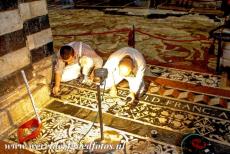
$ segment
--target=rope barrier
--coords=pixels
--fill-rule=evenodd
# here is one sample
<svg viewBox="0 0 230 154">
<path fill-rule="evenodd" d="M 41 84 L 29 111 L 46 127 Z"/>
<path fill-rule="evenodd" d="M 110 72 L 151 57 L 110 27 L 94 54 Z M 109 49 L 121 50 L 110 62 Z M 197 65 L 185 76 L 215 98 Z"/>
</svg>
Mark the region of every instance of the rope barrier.
<svg viewBox="0 0 230 154">
<path fill-rule="evenodd" d="M 142 34 L 147 35 L 154 38 L 163 40 L 168 41 L 183 42 L 191 42 L 195 41 L 208 40 L 208 38 L 198 38 L 190 40 L 183 40 L 171 39 L 165 38 L 158 36 L 146 33 L 147 32 L 143 32 L 138 29 L 134 30 Z"/>
<path fill-rule="evenodd" d="M 98 32 L 89 32 L 78 34 L 74 34 L 58 35 L 52 35 L 55 36 L 61 36 L 65 37 L 78 36 L 96 35 L 101 35 L 114 33 L 125 32 L 130 32 L 133 30 L 128 28 L 122 28 L 124 29 L 112 30 L 114 31 Z M 154 38 L 166 41 L 182 42 L 188 42 L 199 41 L 208 40 L 208 37 L 202 38 L 201 37 L 188 40 L 182 39 L 181 40 L 175 39 L 166 38 L 159 36 L 154 35 L 144 32 L 139 29 L 135 29 L 134 31 L 138 32 L 144 35 L 147 35 Z M 184 38 L 189 36 L 185 36 L 182 38 Z M 180 37 L 182 37 L 181 35 Z"/>
<path fill-rule="evenodd" d="M 94 35 L 100 35 L 113 33 L 122 32 L 128 32 L 131 30 L 129 28 L 125 28 L 123 29 L 118 30 L 103 32 L 89 32 L 78 34 L 72 34 L 68 35 L 70 34 L 62 35 L 52 35 L 55 36 L 79 36 Z"/>
</svg>

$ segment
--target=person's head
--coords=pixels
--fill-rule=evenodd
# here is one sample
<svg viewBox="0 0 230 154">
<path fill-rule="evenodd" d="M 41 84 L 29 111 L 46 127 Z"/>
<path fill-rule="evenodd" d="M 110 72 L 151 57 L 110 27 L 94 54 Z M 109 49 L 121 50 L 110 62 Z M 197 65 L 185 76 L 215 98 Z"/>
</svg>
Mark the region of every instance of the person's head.
<svg viewBox="0 0 230 154">
<path fill-rule="evenodd" d="M 125 57 L 120 61 L 119 66 L 119 74 L 122 76 L 126 76 L 124 77 L 131 75 L 134 68 L 134 64 L 132 58 L 128 56 Z"/>
<path fill-rule="evenodd" d="M 69 63 L 73 61 L 74 57 L 74 51 L 72 47 L 67 45 L 63 46 L 62 46 L 60 50 L 60 55 L 64 62 L 69 64 Z"/>
</svg>

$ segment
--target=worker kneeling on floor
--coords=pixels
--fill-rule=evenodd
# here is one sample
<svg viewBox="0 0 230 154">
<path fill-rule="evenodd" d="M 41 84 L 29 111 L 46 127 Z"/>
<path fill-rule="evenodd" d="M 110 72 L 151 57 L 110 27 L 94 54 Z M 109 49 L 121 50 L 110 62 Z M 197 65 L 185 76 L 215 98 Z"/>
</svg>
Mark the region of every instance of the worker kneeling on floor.
<svg viewBox="0 0 230 154">
<path fill-rule="evenodd" d="M 82 82 L 88 84 L 86 83 L 92 82 L 93 78 L 93 72 L 92 74 L 93 69 L 101 68 L 103 64 L 103 61 L 101 57 L 97 55 L 95 51 L 88 45 L 81 42 L 72 42 L 68 44 L 63 46 L 62 46 L 60 50 L 57 54 L 57 56 L 55 68 L 55 85 L 53 89 L 53 94 L 57 95 L 60 90 L 60 82 L 66 82 L 75 79 L 79 78 L 82 74 L 84 76 Z"/>
<path fill-rule="evenodd" d="M 105 87 L 105 89 L 110 89 L 110 95 L 116 98 L 117 94 L 117 90 L 116 85 L 117 85 L 123 80 L 124 80 L 128 81 L 130 92 L 127 98 L 128 103 L 133 103 L 136 97 L 140 97 L 143 93 L 145 88 L 144 80 L 143 80 L 145 68 L 146 68 L 146 63 L 142 54 L 137 50 L 133 48 L 129 47 L 125 47 L 111 54 L 104 66 L 104 68 L 108 69 L 108 76 L 106 80 L 104 81 Z"/>
</svg>

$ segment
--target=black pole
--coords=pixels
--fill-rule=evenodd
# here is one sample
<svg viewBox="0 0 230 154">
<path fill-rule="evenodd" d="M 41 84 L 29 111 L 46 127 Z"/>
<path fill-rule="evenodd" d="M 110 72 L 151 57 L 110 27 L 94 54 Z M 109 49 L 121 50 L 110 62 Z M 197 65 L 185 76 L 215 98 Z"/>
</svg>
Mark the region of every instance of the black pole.
<svg viewBox="0 0 230 154">
<path fill-rule="evenodd" d="M 222 49 L 221 44 L 221 37 L 218 41 L 218 48 L 217 59 L 216 70 L 217 74 L 220 74 L 221 72 L 220 63 L 221 53 L 222 55 L 222 51 L 221 47 Z"/>
<path fill-rule="evenodd" d="M 134 25 L 133 25 L 131 30 L 129 31 L 128 38 L 128 45 L 131 47 L 135 48 L 135 29 Z"/>
<path fill-rule="evenodd" d="M 52 68 L 51 81 L 50 87 L 51 89 L 51 94 L 52 92 L 52 91 L 55 85 L 55 71 L 56 59 L 57 57 L 55 53 L 53 53 L 52 56 Z"/>
<path fill-rule="evenodd" d="M 135 26 L 133 24 L 133 48 L 135 48 Z"/>
<path fill-rule="evenodd" d="M 100 83 L 102 82 L 98 83 L 97 84 L 97 93 L 98 107 L 99 116 L 100 128 L 101 137 L 101 141 L 104 140 L 103 131 L 103 122 L 102 113 L 101 100 L 100 87 Z"/>
</svg>

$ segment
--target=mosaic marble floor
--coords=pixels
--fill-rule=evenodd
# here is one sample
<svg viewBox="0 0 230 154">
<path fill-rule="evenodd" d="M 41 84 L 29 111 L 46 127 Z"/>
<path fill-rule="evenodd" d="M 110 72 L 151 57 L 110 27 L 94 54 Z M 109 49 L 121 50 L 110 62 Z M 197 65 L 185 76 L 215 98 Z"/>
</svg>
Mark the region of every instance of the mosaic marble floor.
<svg viewBox="0 0 230 154">
<path fill-rule="evenodd" d="M 211 73 L 215 73 L 216 60 L 215 55 L 207 53 L 211 43 L 211 42 L 208 38 L 208 32 L 212 29 L 217 26 L 218 23 L 208 17 L 196 14 L 194 15 L 191 14 L 180 17 L 168 17 L 164 19 L 148 19 L 144 17 L 113 15 L 94 10 L 74 9 L 70 9 L 50 8 L 49 15 L 50 23 L 54 37 L 54 48 L 56 52 L 64 44 L 73 41 L 82 41 L 88 44 L 99 53 L 105 60 L 112 52 L 128 45 L 128 33 L 127 29 L 131 29 L 133 24 L 138 31 L 135 34 L 136 47 L 145 57 L 146 61 L 150 64 L 175 68 L 179 68 L 187 70 L 192 70 L 202 72 Z M 104 32 L 113 31 L 116 30 L 122 30 L 118 32 L 106 34 L 100 34 Z M 96 33 L 93 35 L 90 34 L 77 36 L 79 34 L 85 34 L 88 33 Z"/>
<path fill-rule="evenodd" d="M 161 39 L 151 39 L 149 36 L 137 34 L 136 37 L 137 47 L 144 54 L 147 59 L 148 64 L 147 66 L 146 77 L 152 80 L 146 80 L 148 86 L 146 94 L 136 102 L 136 106 L 130 106 L 126 104 L 125 99 L 128 93 L 128 89 L 119 87 L 118 92 L 118 97 L 112 99 L 106 91 L 102 104 L 103 112 L 103 119 L 106 130 L 114 130 L 120 133 L 121 141 L 125 147 L 119 150 L 113 150 L 106 153 L 123 154 L 181 154 L 180 144 L 184 136 L 189 133 L 198 133 L 210 140 L 217 154 L 226 154 L 230 149 L 230 102 L 230 92 L 221 88 L 221 77 L 217 75 L 209 74 L 211 69 L 215 68 L 215 58 L 211 56 L 206 59 L 207 49 L 211 43 L 207 40 L 197 41 L 193 41 L 189 43 L 176 43 Z M 212 20 L 206 17 L 197 15 L 190 15 L 182 17 L 170 17 L 166 19 L 152 20 L 137 17 L 111 16 L 98 11 L 74 10 L 68 10 L 53 8 L 49 11 L 49 16 L 53 34 L 54 34 L 54 47 L 57 51 L 60 46 L 71 41 L 81 40 L 89 44 L 95 49 L 101 52 L 104 59 L 113 51 L 122 47 L 127 46 L 127 34 L 119 33 L 100 36 L 73 36 L 65 37 L 56 35 L 69 34 L 75 34 L 87 32 L 101 32 L 113 29 L 130 28 L 130 24 L 134 24 L 141 29 L 159 37 L 164 37 L 168 39 L 175 39 L 182 36 L 186 39 L 207 38 L 207 31 L 215 27 L 216 23 Z M 36 153 L 72 153 L 83 154 L 82 149 L 77 147 L 81 144 L 89 143 L 99 136 L 99 128 L 98 121 L 93 125 L 92 129 L 86 137 L 82 140 L 81 139 L 92 125 L 97 114 L 96 85 L 85 86 L 75 80 L 67 83 L 62 83 L 61 92 L 60 96 L 56 98 L 40 112 L 43 125 L 40 135 L 37 138 L 23 144 L 30 150 Z M 17 139 L 16 130 L 11 132 L 6 141 L 16 143 Z M 31 145 L 39 145 L 39 144 L 52 146 L 47 148 L 29 147 Z M 151 133 L 152 129 L 158 132 L 156 137 L 152 138 Z M 67 148 L 63 145 L 74 145 Z M 175 24 L 172 24 L 175 20 L 179 21 Z M 155 24 L 154 28 L 148 26 Z M 182 86 L 178 87 L 179 82 Z M 195 71 L 204 72 L 199 73 Z"/>
<path fill-rule="evenodd" d="M 117 116 L 126 118 L 139 122 L 153 125 L 163 127 L 169 130 L 175 130 L 180 131 L 192 125 L 201 133 L 207 137 L 224 142 L 229 143 L 224 138 L 219 136 L 219 129 L 216 128 L 216 126 L 221 126 L 221 128 L 227 128 L 225 133 L 228 133 L 230 128 L 228 128 L 230 116 L 230 111 L 222 108 L 206 105 L 202 103 L 198 103 L 191 101 L 186 101 L 182 99 L 178 99 L 172 98 L 165 96 L 154 94 L 148 91 L 139 101 L 137 105 L 133 108 L 131 108 L 124 103 L 126 97 L 128 93 L 128 89 L 119 89 L 119 98 L 112 98 L 107 94 L 105 94 L 103 105 L 104 111 Z M 66 103 L 87 107 L 92 110 L 96 110 L 96 94 L 95 87 L 86 87 L 74 81 L 70 82 L 70 83 L 63 85 L 61 97 L 61 100 L 66 101 Z M 212 125 L 206 125 L 206 123 L 210 123 Z"/>
<path fill-rule="evenodd" d="M 222 76 L 205 73 L 201 73 L 190 71 L 166 67 L 164 67 L 153 65 L 147 65 L 145 76 L 152 76 L 160 78 L 168 79 L 170 80 L 183 82 L 205 86 L 212 87 L 220 87 L 221 77 Z"/>
<path fill-rule="evenodd" d="M 88 130 L 92 125 L 92 122 L 81 119 L 74 117 L 69 116 L 62 113 L 47 109 L 45 109 L 40 113 L 41 117 L 43 126 L 39 136 L 35 139 L 28 141 L 22 145 L 32 152 L 39 153 L 72 153 L 76 154 L 76 153 L 80 154 L 83 152 L 83 146 L 85 146 L 84 148 L 94 150 L 99 148 L 95 146 L 87 147 L 86 143 L 92 143 L 94 139 L 98 137 L 100 132 L 99 128 L 97 124 L 94 125 L 91 130 L 86 137 L 82 141 L 81 139 Z M 165 153 L 170 154 L 178 154 L 180 151 L 179 147 L 154 140 L 149 137 L 145 137 L 129 133 L 109 127 L 105 127 L 105 131 L 117 131 L 121 140 L 120 146 L 115 150 L 110 150 L 104 153 L 123 154 L 127 153 L 129 154 L 133 153 L 138 154 L 142 153 L 161 154 Z M 6 141 L 13 143 L 17 143 L 17 137 L 16 132 L 13 132 Z M 36 146 L 34 145 L 43 145 L 43 147 Z"/>
<path fill-rule="evenodd" d="M 106 125 L 107 129 L 114 129 L 122 134 L 122 142 L 133 143 L 134 139 L 136 145 L 126 146 L 125 149 L 116 151 L 115 153 L 141 153 L 148 154 L 152 153 L 161 154 L 172 154 L 181 153 L 180 147 L 180 143 L 186 133 L 198 133 L 210 140 L 217 154 L 223 154 L 230 150 L 230 142 L 229 138 L 230 134 L 230 110 L 218 107 L 207 105 L 203 103 L 197 103 L 190 100 L 186 100 L 182 98 L 174 98 L 158 94 L 155 94 L 149 91 L 141 98 L 135 106 L 130 106 L 125 103 L 125 97 L 127 96 L 128 92 L 126 88 L 119 88 L 117 98 L 111 98 L 106 92 L 105 94 L 102 107 L 103 109 L 104 125 Z M 41 133 L 38 138 L 30 141 L 26 145 L 35 144 L 58 145 L 64 145 L 70 143 L 78 143 L 80 139 L 83 135 L 90 127 L 97 114 L 97 106 L 95 85 L 88 86 L 80 84 L 75 80 L 62 85 L 60 97 L 56 98 L 41 112 L 41 116 L 43 124 L 43 128 Z M 98 124 L 96 124 L 82 142 L 87 142 L 98 136 L 99 132 Z M 36 152 L 48 153 L 57 152 L 62 153 L 64 149 L 37 149 Z M 16 143 L 17 139 L 16 132 L 13 132 L 8 139 Z M 151 131 L 155 129 L 158 133 L 157 137 L 151 139 Z M 72 153 L 81 153 L 81 150 L 72 148 L 69 152 Z M 149 89 L 153 86 L 151 83 Z"/>
</svg>

